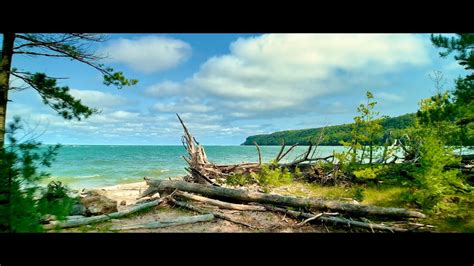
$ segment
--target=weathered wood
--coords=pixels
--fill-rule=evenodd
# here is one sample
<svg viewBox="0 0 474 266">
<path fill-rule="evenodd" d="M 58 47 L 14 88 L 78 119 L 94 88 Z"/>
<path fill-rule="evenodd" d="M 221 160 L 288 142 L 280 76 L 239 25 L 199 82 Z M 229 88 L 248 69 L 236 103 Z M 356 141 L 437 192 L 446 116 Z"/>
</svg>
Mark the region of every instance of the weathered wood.
<svg viewBox="0 0 474 266">
<path fill-rule="evenodd" d="M 118 212 L 90 217 L 80 218 L 76 218 L 68 219 L 65 221 L 56 221 L 52 223 L 44 225 L 43 228 L 47 230 L 57 228 L 57 227 L 62 228 L 66 228 L 73 227 L 90 224 L 102 222 L 112 219 L 123 217 L 141 210 L 155 206 L 159 205 L 159 204 L 165 199 L 161 198 L 156 200 L 134 206 Z"/>
<path fill-rule="evenodd" d="M 204 203 L 213 205 L 223 209 L 227 209 L 245 211 L 266 211 L 265 207 L 261 206 L 250 205 L 238 204 L 230 203 L 201 196 L 188 193 L 186 192 L 178 191 L 174 194 L 177 196 L 197 201 Z"/>
<path fill-rule="evenodd" d="M 356 221 L 351 220 L 340 217 L 328 217 L 323 215 L 319 216 L 308 213 L 290 210 L 283 208 L 273 206 L 269 205 L 263 205 L 270 211 L 274 211 L 284 213 L 289 215 L 295 218 L 307 218 L 309 221 L 319 220 L 325 222 L 330 222 L 338 224 L 363 228 L 374 230 L 373 229 L 388 231 L 393 232 L 408 232 L 409 230 L 401 228 L 390 227 L 377 224 L 367 223 Z M 309 219 L 314 219 L 310 220 Z"/>
<path fill-rule="evenodd" d="M 254 142 L 254 144 L 256 147 L 258 154 L 258 165 L 261 165 L 262 164 L 262 160 L 260 148 L 258 144 L 256 143 L 258 142 Z"/>
<path fill-rule="evenodd" d="M 215 217 L 232 222 L 233 223 L 239 224 L 254 229 L 258 229 L 257 227 L 243 222 L 238 221 L 224 214 L 200 208 L 194 205 L 189 203 L 176 200 L 172 198 L 170 200 L 176 205 L 185 208 L 201 213 L 210 213 L 214 215 Z"/>
<path fill-rule="evenodd" d="M 329 210 L 344 213 L 348 213 L 357 216 L 382 216 L 396 218 L 406 218 L 411 217 L 424 219 L 425 215 L 417 211 L 409 210 L 401 208 L 387 208 L 367 205 L 346 203 L 332 200 L 325 200 L 317 198 L 309 198 L 285 196 L 273 194 L 268 194 L 244 190 L 210 186 L 180 181 L 157 180 L 145 179 L 149 187 L 143 192 L 142 196 L 150 196 L 158 192 L 167 191 L 177 189 L 183 191 L 200 194 L 205 196 L 232 199 L 247 202 L 255 202 L 272 204 L 304 208 L 313 208 L 323 210 Z"/>
<path fill-rule="evenodd" d="M 145 229 L 162 228 L 167 227 L 176 226 L 201 222 L 205 222 L 213 220 L 215 218 L 213 214 L 203 214 L 205 215 L 189 216 L 179 217 L 171 219 L 163 219 L 159 221 L 137 224 L 128 225 L 124 226 L 117 226 L 111 227 L 111 230 L 126 230 Z"/>
</svg>

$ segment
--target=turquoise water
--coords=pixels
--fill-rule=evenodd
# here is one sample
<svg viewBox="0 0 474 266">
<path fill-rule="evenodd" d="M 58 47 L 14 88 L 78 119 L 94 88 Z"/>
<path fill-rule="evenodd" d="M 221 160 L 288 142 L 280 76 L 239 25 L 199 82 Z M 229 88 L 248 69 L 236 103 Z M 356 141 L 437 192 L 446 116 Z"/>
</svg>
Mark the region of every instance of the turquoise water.
<svg viewBox="0 0 474 266">
<path fill-rule="evenodd" d="M 183 146 L 143 146 L 101 145 L 66 145 L 61 147 L 55 161 L 51 168 L 45 169 L 51 174 L 51 178 L 46 179 L 42 182 L 47 183 L 53 180 L 61 181 L 73 189 L 90 188 L 142 181 L 145 176 L 162 179 L 169 177 L 184 175 L 186 162 L 180 157 L 187 154 Z M 206 153 L 210 161 L 219 164 L 223 164 L 247 162 L 258 162 L 258 154 L 254 146 L 205 146 Z M 261 146 L 262 161 L 267 162 L 275 158 L 280 150 L 280 146 Z M 341 151 L 344 147 L 336 146 L 320 146 L 316 152 L 317 156 L 324 156 L 332 154 L 333 150 Z M 297 147 L 287 156 L 287 160 L 291 160 L 306 150 L 306 147 Z"/>
</svg>

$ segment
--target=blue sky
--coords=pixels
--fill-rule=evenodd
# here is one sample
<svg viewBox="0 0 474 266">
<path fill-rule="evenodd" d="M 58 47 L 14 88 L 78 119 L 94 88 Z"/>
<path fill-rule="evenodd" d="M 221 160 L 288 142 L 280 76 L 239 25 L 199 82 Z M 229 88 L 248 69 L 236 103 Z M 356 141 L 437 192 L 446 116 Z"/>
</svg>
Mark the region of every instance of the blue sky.
<svg viewBox="0 0 474 266">
<path fill-rule="evenodd" d="M 377 108 L 383 115 L 395 116 L 416 111 L 420 100 L 434 94 L 434 85 L 428 75 L 436 70 L 442 71 L 446 79 L 445 89 L 452 88 L 454 79 L 465 72 L 452 58 L 439 59 L 438 50 L 432 46 L 428 34 L 110 34 L 108 41 L 92 47 L 100 54 L 109 56 L 104 63 L 124 72 L 127 77 L 139 79 L 138 85 L 120 90 L 102 85 L 102 79 L 98 72 L 85 65 L 72 61 L 16 55 L 13 60 L 14 67 L 31 72 L 43 72 L 54 77 L 68 77 L 59 84 L 70 86 L 72 94 L 90 106 L 102 109 L 101 113 L 81 121 L 66 121 L 42 103 L 40 97 L 31 89 L 10 92 L 7 120 L 18 114 L 40 135 L 38 139 L 46 143 L 79 144 L 113 144 L 166 145 L 180 144 L 181 129 L 174 113 L 179 113 L 199 140 L 206 145 L 241 144 L 248 135 L 268 133 L 281 130 L 317 127 L 351 122 L 357 106 L 363 99 L 367 90 L 372 91 L 378 103 Z M 19 81 L 12 79 L 12 85 L 21 85 Z"/>
</svg>

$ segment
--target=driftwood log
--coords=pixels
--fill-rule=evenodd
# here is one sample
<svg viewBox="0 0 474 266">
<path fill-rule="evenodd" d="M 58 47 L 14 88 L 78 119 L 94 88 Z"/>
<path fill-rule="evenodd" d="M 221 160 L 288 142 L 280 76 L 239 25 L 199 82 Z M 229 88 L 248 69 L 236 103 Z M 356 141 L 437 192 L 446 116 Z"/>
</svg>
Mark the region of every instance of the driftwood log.
<svg viewBox="0 0 474 266">
<path fill-rule="evenodd" d="M 101 215 L 89 217 L 80 218 L 76 217 L 67 219 L 64 221 L 53 221 L 52 223 L 44 225 L 43 228 L 47 230 L 57 228 L 66 228 L 102 222 L 112 219 L 123 217 L 131 214 L 151 207 L 156 206 L 163 202 L 164 198 L 162 198 L 149 202 L 137 205 L 121 211 L 108 214 Z"/>
<path fill-rule="evenodd" d="M 241 204 L 237 204 L 216 200 L 201 196 L 188 193 L 187 192 L 177 191 L 175 194 L 176 196 L 196 201 L 207 204 L 213 205 L 223 209 L 227 209 L 245 211 L 266 211 L 266 209 L 262 206 L 247 205 Z"/>
<path fill-rule="evenodd" d="M 215 218 L 213 214 L 205 214 L 203 215 L 189 216 L 179 217 L 171 219 L 163 219 L 159 221 L 150 222 L 146 223 L 135 224 L 123 226 L 115 226 L 110 229 L 113 230 L 123 230 L 146 229 L 161 228 L 175 226 L 194 223 L 211 221 Z"/>
<path fill-rule="evenodd" d="M 205 196 L 212 197 L 231 199 L 244 202 L 254 202 L 304 208 L 311 208 L 346 213 L 356 216 L 381 216 L 395 218 L 424 218 L 425 215 L 417 211 L 400 208 L 388 208 L 358 204 L 353 204 L 330 200 L 325 200 L 317 198 L 310 198 L 283 196 L 274 194 L 267 194 L 239 189 L 235 189 L 205 185 L 181 181 L 155 180 L 149 179 L 145 179 L 149 187 L 143 192 L 142 197 L 149 196 L 159 192 L 179 190 L 193 193 L 197 193 Z"/>
<path fill-rule="evenodd" d="M 254 229 L 260 229 L 255 226 L 239 221 L 236 220 L 227 215 L 217 212 L 212 211 L 198 207 L 192 204 L 185 202 L 176 200 L 172 198 L 170 198 L 170 199 L 175 205 L 195 211 L 200 213 L 209 214 L 209 213 L 213 215 L 218 218 L 229 221 L 233 223 L 239 224 Z"/>
<path fill-rule="evenodd" d="M 219 186 L 230 176 L 236 174 L 245 175 L 249 175 L 260 171 L 263 165 L 261 151 L 259 145 L 255 142 L 258 155 L 258 162 L 254 163 L 246 163 L 222 165 L 218 165 L 213 163 L 208 160 L 204 147 L 197 142 L 196 138 L 192 135 L 184 123 L 180 116 L 176 114 L 180 123 L 183 127 L 184 133 L 181 140 L 184 148 L 185 148 L 189 156 L 182 156 L 188 165 L 185 169 L 189 174 L 183 179 L 189 182 Z M 333 155 L 319 158 L 315 158 L 314 155 L 318 144 L 314 145 L 310 144 L 307 150 L 295 158 L 292 162 L 286 163 L 279 162 L 292 151 L 298 144 L 293 145 L 285 151 L 284 141 L 280 151 L 273 161 L 277 163 L 277 167 L 284 168 L 288 168 L 291 172 L 298 166 L 302 170 L 309 168 L 317 161 L 328 161 Z M 322 132 L 318 141 L 322 140 Z"/>
<path fill-rule="evenodd" d="M 315 215 L 308 213 L 290 210 L 283 208 L 273 206 L 269 205 L 263 205 L 270 211 L 281 212 L 289 215 L 295 218 L 301 218 L 299 217 L 310 219 L 314 218 L 313 221 L 316 220 L 349 226 L 364 228 L 374 230 L 372 229 L 394 232 L 408 232 L 407 229 L 391 227 L 386 226 L 377 224 L 367 223 L 351 220 L 345 218 L 339 217 L 330 217 L 322 215 Z"/>
</svg>

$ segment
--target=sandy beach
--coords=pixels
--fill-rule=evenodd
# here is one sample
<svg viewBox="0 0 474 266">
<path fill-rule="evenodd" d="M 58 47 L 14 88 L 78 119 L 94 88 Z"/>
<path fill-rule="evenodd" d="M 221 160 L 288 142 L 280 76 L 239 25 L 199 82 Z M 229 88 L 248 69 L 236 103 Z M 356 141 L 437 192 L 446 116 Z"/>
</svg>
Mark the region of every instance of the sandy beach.
<svg viewBox="0 0 474 266">
<path fill-rule="evenodd" d="M 258 225 L 262 229 L 253 229 L 224 220 L 220 219 L 215 219 L 209 222 L 201 222 L 164 228 L 148 229 L 122 230 L 118 231 L 109 229 L 116 226 L 125 226 L 133 224 L 150 222 L 162 219 L 170 219 L 178 217 L 197 215 L 198 213 L 185 209 L 173 207 L 167 204 L 157 206 L 153 209 L 119 219 L 113 219 L 109 221 L 97 224 L 93 224 L 75 228 L 64 229 L 64 232 L 142 232 L 147 233 L 160 232 L 335 232 L 333 227 L 330 231 L 325 226 L 305 225 L 301 227 L 294 226 L 300 222 L 284 215 L 271 212 L 265 212 L 249 211 L 243 212 L 232 210 L 219 210 L 222 212 L 240 221 Z M 96 191 L 100 194 L 117 201 L 119 211 L 128 208 L 136 203 L 141 192 L 147 188 L 145 181 L 133 183 L 121 184 L 97 188 L 88 190 Z M 126 201 L 126 205 L 120 205 L 121 201 Z M 200 205 L 198 202 L 194 204 Z"/>
</svg>

